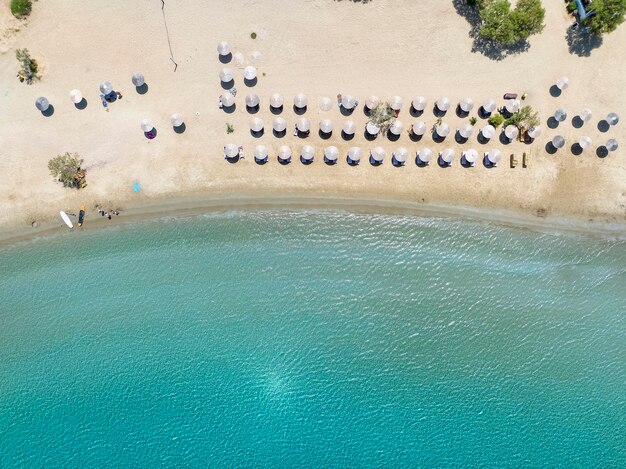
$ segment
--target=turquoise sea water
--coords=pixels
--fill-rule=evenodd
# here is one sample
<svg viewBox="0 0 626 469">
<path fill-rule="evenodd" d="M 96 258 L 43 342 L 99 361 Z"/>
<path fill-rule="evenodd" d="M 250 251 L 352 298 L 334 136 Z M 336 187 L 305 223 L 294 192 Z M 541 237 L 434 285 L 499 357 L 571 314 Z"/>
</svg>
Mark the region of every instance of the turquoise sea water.
<svg viewBox="0 0 626 469">
<path fill-rule="evenodd" d="M 626 242 L 555 236 L 455 220 L 313 211 L 266 211 L 221 213 L 65 234 L 0 249 L 0 467 L 447 467 L 624 467 L 626 463 Z"/>
</svg>

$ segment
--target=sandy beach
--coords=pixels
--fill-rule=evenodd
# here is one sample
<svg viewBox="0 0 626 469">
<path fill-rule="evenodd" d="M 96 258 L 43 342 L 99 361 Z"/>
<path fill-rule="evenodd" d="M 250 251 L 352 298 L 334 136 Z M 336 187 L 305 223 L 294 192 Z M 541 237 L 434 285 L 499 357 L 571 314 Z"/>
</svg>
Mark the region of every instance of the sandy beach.
<svg viewBox="0 0 626 469">
<path fill-rule="evenodd" d="M 36 1 L 31 15 L 25 22 L 12 19 L 6 0 L 0 6 L 0 72 L 4 89 L 0 111 L 0 231 L 32 230 L 31 223 L 60 225 L 58 210 L 76 211 L 85 204 L 89 219 L 98 216 L 95 206 L 136 210 L 190 197 L 226 199 L 238 196 L 268 200 L 292 197 L 331 198 L 408 203 L 433 207 L 446 206 L 536 218 L 539 223 L 558 223 L 559 219 L 616 226 L 626 223 L 626 164 L 623 153 L 626 137 L 623 122 L 603 133 L 597 123 L 610 112 L 626 115 L 625 70 L 620 46 L 626 42 L 626 27 L 604 36 L 602 45 L 586 55 L 569 52 L 566 36 L 571 20 L 561 2 L 544 2 L 546 30 L 530 39 L 530 49 L 497 61 L 472 50 L 471 25 L 457 10 L 457 2 L 437 0 L 374 0 L 367 4 L 314 0 L 234 0 L 227 5 L 214 0 L 204 2 L 166 1 L 163 12 L 159 1 L 80 2 L 76 0 Z M 540 112 L 544 133 L 531 144 L 499 142 L 497 136 L 487 144 L 478 143 L 475 136 L 486 121 L 479 118 L 469 142 L 459 145 L 451 134 L 468 119 L 455 116 L 454 106 L 467 95 L 479 104 L 491 96 L 502 106 L 505 92 L 528 93 L 526 101 Z M 438 96 L 447 96 L 454 105 L 443 119 L 453 130 L 444 143 L 435 143 L 428 134 L 419 142 L 411 141 L 405 131 L 396 143 L 379 136 L 375 142 L 365 140 L 363 103 L 370 94 L 385 99 L 398 94 L 405 102 L 399 118 L 407 129 L 417 119 L 409 115 L 410 99 L 421 94 L 429 100 L 422 118 L 430 127 L 436 121 L 431 108 Z M 47 169 L 47 160 L 65 151 L 79 153 L 87 170 L 88 187 L 80 191 L 65 189 L 53 181 Z M 216 105 L 222 90 L 218 75 L 222 67 L 215 47 L 223 39 L 246 59 L 241 67 L 231 61 L 237 91 L 237 111 L 228 115 Z M 42 80 L 30 86 L 16 80 L 15 48 L 27 47 L 42 67 Z M 497 147 L 505 155 L 498 168 L 462 168 L 458 161 L 460 151 L 471 147 L 483 152 Z M 295 93 L 308 95 L 312 135 L 304 140 L 290 134 L 298 117 L 291 108 Z M 434 164 L 421 169 L 412 162 L 416 151 L 425 147 L 437 152 L 452 147 L 457 157 L 451 168 L 441 168 Z M 360 146 L 366 154 L 375 146 L 382 146 L 388 155 L 382 167 L 371 167 L 366 158 L 355 168 L 344 163 L 349 146 Z M 283 94 L 288 133 L 283 139 L 271 135 L 270 94 Z M 296 156 L 305 143 L 316 148 L 316 162 L 306 167 L 296 159 L 284 167 L 275 160 L 278 146 L 289 145 Z M 351 117 L 343 117 L 336 105 L 329 111 L 319 110 L 319 99 L 326 96 L 334 100 L 338 93 L 354 94 L 361 103 Z M 124 98 L 104 108 L 100 103 L 98 85 L 108 79 Z M 251 63 L 254 50 L 260 52 L 257 85 L 248 88 L 243 82 L 242 67 Z M 223 147 L 228 143 L 243 145 L 247 158 L 233 165 L 223 160 Z M 322 162 L 323 149 L 330 144 L 340 148 L 339 164 L 330 167 Z M 391 166 L 391 152 L 402 146 L 411 152 L 405 168 Z M 596 157 L 596 148 L 610 138 L 617 139 L 621 147 L 604 158 Z M 253 115 L 245 111 L 244 96 L 252 91 L 261 97 L 260 111 Z M 268 147 L 271 160 L 264 166 L 255 164 L 251 154 L 259 143 Z M 320 119 L 332 119 L 336 131 L 326 141 L 316 135 Z M 579 129 L 572 125 L 572 118 L 587 106 L 595 113 L 592 120 Z M 149 88 L 146 94 L 137 94 L 130 80 L 134 72 L 144 73 Z M 340 137 L 341 124 L 354 119 L 359 130 L 350 143 Z M 568 112 L 568 119 L 552 130 L 545 123 L 559 106 Z M 54 114 L 46 118 L 34 106 L 37 96 L 46 96 L 54 107 Z M 256 139 L 249 132 L 249 120 L 258 116 L 265 122 L 265 136 Z M 544 150 L 547 142 L 557 134 L 565 136 L 566 146 L 553 155 Z M 583 134 L 592 138 L 593 147 L 576 156 L 570 148 Z M 571 85 L 557 98 L 548 91 L 561 75 L 569 77 Z M 88 102 L 86 109 L 76 109 L 67 94 L 74 88 L 80 89 Z M 143 118 L 153 119 L 158 136 L 148 141 L 139 127 Z M 184 114 L 186 132 L 174 133 L 169 120 L 173 112 Z M 532 154 L 529 168 L 521 168 L 522 151 Z M 508 157 L 513 152 L 521 164 L 510 169 Z M 234 133 L 226 134 L 226 123 L 234 125 Z M 170 58 L 167 30 L 176 67 Z M 141 187 L 139 195 L 132 190 L 137 181 Z"/>
</svg>

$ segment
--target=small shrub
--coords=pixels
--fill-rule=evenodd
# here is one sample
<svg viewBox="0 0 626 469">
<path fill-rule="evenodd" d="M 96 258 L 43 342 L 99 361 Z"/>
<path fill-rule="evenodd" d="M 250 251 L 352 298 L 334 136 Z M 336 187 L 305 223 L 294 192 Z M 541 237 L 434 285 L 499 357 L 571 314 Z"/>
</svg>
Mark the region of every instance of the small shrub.
<svg viewBox="0 0 626 469">
<path fill-rule="evenodd" d="M 252 39 L 256 39 L 257 38 L 257 34 L 256 32 L 252 32 L 250 36 Z"/>
<path fill-rule="evenodd" d="M 228 134 L 230 134 L 234 132 L 234 126 L 231 124 L 227 123 L 226 126 L 227 135 Z"/>
<path fill-rule="evenodd" d="M 16 49 L 16 58 L 20 64 L 20 69 L 18 73 L 18 77 L 22 83 L 23 82 L 26 81 L 27 84 L 32 84 L 33 81 L 41 79 L 38 73 L 38 65 L 37 61 L 30 56 L 28 49 L 24 48 L 25 49 Z"/>
<path fill-rule="evenodd" d="M 519 112 L 515 113 L 509 118 L 504 121 L 504 126 L 513 125 L 517 126 L 522 131 L 530 128 L 537 127 L 540 123 L 540 119 L 538 113 L 530 106 L 523 106 Z"/>
<path fill-rule="evenodd" d="M 32 5 L 32 0 L 11 0 L 11 13 L 17 18 L 21 18 L 29 15 L 31 11 Z"/>
<path fill-rule="evenodd" d="M 396 118 L 396 112 L 393 110 L 388 102 L 381 101 L 372 109 L 369 117 L 371 122 L 378 126 L 383 132 L 386 131 Z"/>
<path fill-rule="evenodd" d="M 494 127 L 496 128 L 500 126 L 504 121 L 505 120 L 503 116 L 499 113 L 493 115 L 488 119 L 488 123 Z"/>
<path fill-rule="evenodd" d="M 472 126 L 474 126 L 476 124 L 477 120 L 478 119 L 474 116 L 472 116 L 469 121 Z"/>
<path fill-rule="evenodd" d="M 82 160 L 80 159 L 78 154 L 71 154 L 67 151 L 65 154 L 57 156 L 48 161 L 48 168 L 52 176 L 62 183 L 64 187 L 70 187 L 79 189 L 86 186 L 85 176 L 86 178 L 85 170 L 81 169 Z"/>
</svg>

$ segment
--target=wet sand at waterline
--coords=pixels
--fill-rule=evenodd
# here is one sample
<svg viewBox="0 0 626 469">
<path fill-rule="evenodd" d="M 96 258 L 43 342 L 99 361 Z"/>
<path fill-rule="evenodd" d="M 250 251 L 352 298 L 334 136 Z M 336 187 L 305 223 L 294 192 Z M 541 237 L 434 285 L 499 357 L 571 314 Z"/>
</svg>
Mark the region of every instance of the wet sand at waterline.
<svg viewBox="0 0 626 469">
<path fill-rule="evenodd" d="M 365 4 L 324 1 L 274 1 L 258 5 L 236 0 L 225 10 L 220 2 L 166 2 L 165 17 L 176 70 L 172 61 L 160 2 L 107 2 L 106 7 L 69 0 L 54 3 L 38 2 L 26 23 L 11 19 L 6 2 L 1 5 L 0 72 L 5 89 L 0 108 L 0 172 L 0 225 L 3 230 L 30 229 L 31 222 L 56 219 L 59 210 L 77 211 L 83 203 L 94 216 L 97 203 L 109 209 L 148 204 L 171 197 L 252 195 L 334 197 L 468 207 L 541 217 L 546 223 L 561 217 L 595 222 L 622 223 L 626 220 L 626 165 L 622 151 L 626 142 L 623 122 L 603 133 L 597 125 L 610 111 L 625 115 L 624 64 L 618 59 L 626 34 L 624 26 L 603 38 L 603 44 L 584 57 L 569 52 L 565 36 L 571 21 L 560 2 L 546 2 L 545 32 L 531 38 L 529 50 L 497 61 L 472 51 L 471 26 L 450 1 L 375 1 Z M 502 144 L 495 136 L 489 144 L 480 144 L 475 138 L 486 121 L 479 118 L 470 141 L 461 145 L 454 141 L 454 130 L 469 119 L 457 117 L 453 108 L 467 95 L 477 103 L 471 117 L 484 99 L 495 97 L 501 107 L 504 92 L 529 93 L 526 101 L 540 112 L 544 134 L 533 143 Z M 365 140 L 363 104 L 368 95 L 403 97 L 404 105 L 399 117 L 406 129 L 418 118 L 432 126 L 436 120 L 431 108 L 438 96 L 447 96 L 453 104 L 443 119 L 453 129 L 444 143 L 434 143 L 429 133 L 416 143 L 404 132 L 396 143 L 379 136 L 373 143 Z M 88 171 L 86 190 L 66 190 L 52 180 L 46 165 L 49 158 L 67 151 L 80 154 Z M 40 63 L 43 79 L 30 87 L 17 81 L 14 50 L 25 46 Z M 498 168 L 462 168 L 459 163 L 460 151 L 473 147 L 481 154 L 496 147 L 504 154 Z M 218 75 L 223 66 L 233 68 L 237 91 L 237 111 L 229 115 L 217 107 L 218 96 L 223 92 Z M 452 147 L 457 154 L 452 168 L 415 167 L 414 153 L 425 146 L 436 152 Z M 305 141 L 290 134 L 298 117 L 291 108 L 295 93 L 307 94 L 312 133 Z M 382 146 L 388 154 L 382 167 L 371 167 L 366 156 L 357 168 L 344 163 L 349 146 L 360 146 L 366 155 L 373 146 Z M 326 96 L 333 98 L 339 93 L 355 95 L 361 104 L 350 117 L 342 116 L 336 105 L 329 111 L 319 110 L 319 99 Z M 283 94 L 287 136 L 278 139 L 271 134 L 270 94 Z M 243 65 L 219 63 L 216 45 L 224 39 L 246 59 Z M 104 109 L 100 103 L 98 85 L 108 79 L 124 98 Z M 257 85 L 248 88 L 243 81 L 243 66 L 251 64 L 250 53 L 260 51 Z M 246 159 L 232 165 L 223 160 L 223 146 L 229 142 L 244 146 Z M 410 100 L 420 94 L 429 99 L 425 113 L 419 118 L 409 115 Z M 622 147 L 605 158 L 596 157 L 596 148 L 610 138 L 616 138 Z M 400 146 L 411 152 L 404 169 L 391 166 L 391 153 Z M 323 164 L 323 149 L 330 144 L 340 148 L 339 164 L 332 166 Z M 315 163 L 305 167 L 296 158 L 305 143 L 315 147 Z M 319 120 L 329 118 L 335 123 L 333 136 L 326 141 L 317 136 Z M 260 144 L 267 146 L 271 159 L 264 167 L 253 163 L 254 147 Z M 570 148 L 583 134 L 592 138 L 593 147 L 576 157 Z M 253 115 L 245 110 L 244 97 L 252 91 L 261 98 L 260 111 Z M 52 116 L 43 116 L 33 105 L 38 96 L 46 96 L 55 108 Z M 339 136 L 342 123 L 354 119 L 358 133 L 348 143 Z M 565 136 L 566 146 L 553 155 L 545 151 L 546 143 L 557 134 Z M 275 160 L 280 145 L 290 145 L 295 158 L 284 167 Z M 256 139 L 249 132 L 249 121 L 256 116 L 265 122 L 265 136 Z M 68 97 L 70 89 L 80 89 L 88 102 L 86 109 L 76 109 Z M 556 129 L 547 128 L 547 119 L 561 106 L 569 115 Z M 575 128 L 571 119 L 588 106 L 595 116 L 581 128 Z M 569 76 L 570 86 L 557 98 L 548 91 L 560 76 Z M 149 91 L 140 95 L 130 81 L 134 72 L 144 73 Z M 186 132 L 178 134 L 171 128 L 170 115 L 179 111 L 185 118 Z M 148 141 L 139 126 L 146 117 L 155 123 L 157 138 Z M 521 168 L 522 151 L 532 154 L 529 168 Z M 507 163 L 512 152 L 521 163 L 512 170 Z M 391 32 L 376 39 L 373 35 L 380 29 Z M 132 192 L 135 181 L 141 184 L 140 194 Z M 234 125 L 234 133 L 226 134 L 226 123 Z"/>
</svg>

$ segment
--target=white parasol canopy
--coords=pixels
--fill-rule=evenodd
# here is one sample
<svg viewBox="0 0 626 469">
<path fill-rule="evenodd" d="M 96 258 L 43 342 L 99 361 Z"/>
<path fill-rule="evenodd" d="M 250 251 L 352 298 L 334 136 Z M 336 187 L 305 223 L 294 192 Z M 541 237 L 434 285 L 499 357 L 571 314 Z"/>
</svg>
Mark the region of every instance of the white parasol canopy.
<svg viewBox="0 0 626 469">
<path fill-rule="evenodd" d="M 258 95 L 254 93 L 251 93 L 246 95 L 245 100 L 246 106 L 253 108 L 259 105 L 260 100 Z"/>
<path fill-rule="evenodd" d="M 366 126 L 366 130 L 368 134 L 373 135 L 379 135 L 377 134 L 381 131 L 380 130 L 379 126 L 378 126 L 372 122 L 368 122 Z"/>
<path fill-rule="evenodd" d="M 612 112 L 608 114 L 606 120 L 610 125 L 616 125 L 619 121 L 619 117 L 617 113 Z"/>
<path fill-rule="evenodd" d="M 491 125 L 486 125 L 481 129 L 481 133 L 485 139 L 491 139 L 495 134 L 495 128 Z"/>
<path fill-rule="evenodd" d="M 453 149 L 449 148 L 444 150 L 443 150 L 440 155 L 442 160 L 447 163 L 450 164 L 453 160 L 455 156 L 454 151 Z"/>
<path fill-rule="evenodd" d="M 184 122 L 184 119 L 181 113 L 173 113 L 171 116 L 171 122 L 172 126 L 176 128 L 181 126 Z"/>
<path fill-rule="evenodd" d="M 464 155 L 467 162 L 471 164 L 475 163 L 478 157 L 478 153 L 474 148 L 467 150 Z"/>
<path fill-rule="evenodd" d="M 393 154 L 394 157 L 397 162 L 402 163 L 406 162 L 406 161 L 408 154 L 408 150 L 404 147 L 399 147 Z"/>
<path fill-rule="evenodd" d="M 437 135 L 443 138 L 444 138 L 448 135 L 450 131 L 450 126 L 446 123 L 441 123 L 436 126 L 435 131 Z"/>
<path fill-rule="evenodd" d="M 617 150 L 618 146 L 618 141 L 615 139 L 608 139 L 605 145 L 606 147 L 609 151 L 613 151 Z"/>
<path fill-rule="evenodd" d="M 412 129 L 414 134 L 418 135 L 422 135 L 426 132 L 427 128 L 426 122 L 422 121 L 418 121 L 414 123 L 413 122 Z"/>
<path fill-rule="evenodd" d="M 423 148 L 418 152 L 417 156 L 420 161 L 424 163 L 427 163 L 431 161 L 433 152 L 428 148 Z"/>
<path fill-rule="evenodd" d="M 267 160 L 268 156 L 268 152 L 266 147 L 263 145 L 257 145 L 255 149 L 254 155 L 255 159 L 262 161 Z"/>
<path fill-rule="evenodd" d="M 496 149 L 492 149 L 487 155 L 487 158 L 491 164 L 496 165 L 501 159 L 502 155 L 500 150 Z"/>
<path fill-rule="evenodd" d="M 105 81 L 101 83 L 99 87 L 101 93 L 105 95 L 109 95 L 113 90 L 112 85 L 109 81 Z"/>
<path fill-rule="evenodd" d="M 563 136 L 559 135 L 554 136 L 551 141 L 553 146 L 558 149 L 562 148 L 565 144 L 565 140 Z"/>
<path fill-rule="evenodd" d="M 403 124 L 400 120 L 395 120 L 390 126 L 388 131 L 397 136 L 401 134 L 403 129 Z"/>
<path fill-rule="evenodd" d="M 556 86 L 561 90 L 563 90 L 567 88 L 569 84 L 569 80 L 567 77 L 563 76 L 564 77 L 560 77 L 556 82 Z"/>
<path fill-rule="evenodd" d="M 72 89 L 74 90 L 71 90 L 69 95 L 72 102 L 76 104 L 80 103 L 83 99 L 83 96 L 80 90 L 76 89 Z"/>
<path fill-rule="evenodd" d="M 483 101 L 482 106 L 483 110 L 487 113 L 489 113 L 493 112 L 496 108 L 496 102 L 494 99 L 490 98 Z"/>
<path fill-rule="evenodd" d="M 304 108 L 308 105 L 308 100 L 305 94 L 301 93 L 298 93 L 294 98 L 294 106 L 297 108 Z"/>
<path fill-rule="evenodd" d="M 309 145 L 304 145 L 306 146 L 303 146 L 301 151 L 301 155 L 304 160 L 312 160 L 314 157 L 314 151 L 313 147 Z"/>
<path fill-rule="evenodd" d="M 403 102 L 401 97 L 399 96 L 392 96 L 389 102 L 391 108 L 396 111 L 400 111 L 402 107 Z"/>
<path fill-rule="evenodd" d="M 244 68 L 243 74 L 245 79 L 251 81 L 249 80 L 254 80 L 257 76 L 257 71 L 256 67 L 249 65 Z"/>
<path fill-rule="evenodd" d="M 514 113 L 519 111 L 520 107 L 521 104 L 519 100 L 515 99 L 509 99 L 505 105 L 506 110 L 510 113 Z"/>
<path fill-rule="evenodd" d="M 136 73 L 132 75 L 131 80 L 134 86 L 136 87 L 140 87 L 144 85 L 145 83 L 145 79 L 143 74 L 139 73 Z"/>
<path fill-rule="evenodd" d="M 579 115 L 580 119 L 585 122 L 587 122 L 591 119 L 593 115 L 591 110 L 589 108 L 586 108 L 582 109 Z"/>
<path fill-rule="evenodd" d="M 440 111 L 445 112 L 449 109 L 450 105 L 450 100 L 446 97 L 439 97 L 436 102 L 436 106 Z"/>
<path fill-rule="evenodd" d="M 254 132 L 259 132 L 264 129 L 264 125 L 263 120 L 257 117 L 254 117 L 250 122 L 250 129 Z"/>
<path fill-rule="evenodd" d="M 354 121 L 349 120 L 344 122 L 342 129 L 344 133 L 348 135 L 352 135 L 355 133 L 356 127 Z"/>
<path fill-rule="evenodd" d="M 591 146 L 592 142 L 591 138 L 587 136 L 582 136 L 579 140 L 579 146 L 584 149 L 585 149 Z"/>
<path fill-rule="evenodd" d="M 344 108 L 349 110 L 354 109 L 355 105 L 356 105 L 356 100 L 354 96 L 350 95 L 342 95 L 341 103 Z"/>
<path fill-rule="evenodd" d="M 348 150 L 347 154 L 350 159 L 354 162 L 356 162 L 360 161 L 362 154 L 362 150 L 358 147 L 350 147 Z"/>
<path fill-rule="evenodd" d="M 383 148 L 381 147 L 376 147 L 372 149 L 370 153 L 375 162 L 381 162 L 385 159 L 386 154 Z"/>
<path fill-rule="evenodd" d="M 412 107 L 417 111 L 422 111 L 425 109 L 427 102 L 426 98 L 422 96 L 418 96 L 412 100 Z"/>
<path fill-rule="evenodd" d="M 528 130 L 527 133 L 529 137 L 534 139 L 539 137 L 540 136 L 542 132 L 542 128 L 539 126 L 535 127 L 533 127 Z"/>
<path fill-rule="evenodd" d="M 224 153 L 226 158 L 233 158 L 237 156 L 239 152 L 239 149 L 237 145 L 230 143 L 231 144 L 227 144 L 224 148 Z"/>
<path fill-rule="evenodd" d="M 473 128 L 474 127 L 469 124 L 465 124 L 457 129 L 460 136 L 466 139 L 470 138 L 473 132 Z"/>
<path fill-rule="evenodd" d="M 518 137 L 519 133 L 519 129 L 514 125 L 508 125 L 504 130 L 504 132 L 507 138 L 512 141 L 513 140 Z"/>
<path fill-rule="evenodd" d="M 285 131 L 286 127 L 286 120 L 281 117 L 277 117 L 273 119 L 273 129 L 277 132 L 281 132 Z"/>
<path fill-rule="evenodd" d="M 233 59 L 236 64 L 240 67 L 244 65 L 245 59 L 244 55 L 240 52 L 235 52 L 233 55 Z"/>
<path fill-rule="evenodd" d="M 333 124 L 331 120 L 329 119 L 325 119 L 321 121 L 320 120 L 319 129 L 324 133 L 331 133 L 333 130 Z"/>
<path fill-rule="evenodd" d="M 282 107 L 284 103 L 284 99 L 283 98 L 280 94 L 276 93 L 275 93 L 271 95 L 270 100 L 270 106 L 274 108 L 278 108 Z"/>
<path fill-rule="evenodd" d="M 141 122 L 141 128 L 143 131 L 144 132 L 148 132 L 154 129 L 154 125 L 151 119 L 143 119 Z"/>
<path fill-rule="evenodd" d="M 221 104 L 225 107 L 229 107 L 235 104 L 235 99 L 234 95 L 228 92 L 226 92 L 220 96 L 220 100 Z"/>
<path fill-rule="evenodd" d="M 376 107 L 377 106 L 379 102 L 379 98 L 376 96 L 372 96 L 374 95 L 370 96 L 365 100 L 365 105 L 368 109 L 372 109 Z"/>
<path fill-rule="evenodd" d="M 554 116 L 554 118 L 559 122 L 563 122 L 567 117 L 567 113 L 564 109 L 560 108 L 559 108 L 555 111 Z"/>
<path fill-rule="evenodd" d="M 324 155 L 328 161 L 336 161 L 338 157 L 339 153 L 338 147 L 334 146 L 329 146 L 325 148 Z"/>
<path fill-rule="evenodd" d="M 228 83 L 233 80 L 233 73 L 232 69 L 228 68 L 223 68 L 219 73 L 219 75 L 221 82 Z"/>
<path fill-rule="evenodd" d="M 301 118 L 297 121 L 296 126 L 297 130 L 301 132 L 308 132 L 310 129 L 310 122 L 308 118 Z"/>
<path fill-rule="evenodd" d="M 35 103 L 36 107 L 39 111 L 44 112 L 50 107 L 50 104 L 47 98 L 43 97 L 38 97 L 40 98 L 37 98 Z"/>
<path fill-rule="evenodd" d="M 459 106 L 463 111 L 467 113 L 471 111 L 474 107 L 474 102 L 471 98 L 467 97 L 460 101 Z"/>
<path fill-rule="evenodd" d="M 261 61 L 262 57 L 262 55 L 260 51 L 256 50 L 254 51 L 252 51 L 249 55 L 250 61 L 255 64 L 257 64 Z"/>
<path fill-rule="evenodd" d="M 332 107 L 332 101 L 330 97 L 324 96 L 319 99 L 319 106 L 320 110 L 325 111 L 329 111 Z"/>
<path fill-rule="evenodd" d="M 219 55 L 224 56 L 225 56 L 231 53 L 231 49 L 229 43 L 225 41 L 223 41 L 218 44 L 217 49 Z"/>
<path fill-rule="evenodd" d="M 291 156 L 291 150 L 289 146 L 284 145 L 279 147 L 278 153 L 278 157 L 282 160 L 287 160 L 292 157 Z"/>
</svg>

